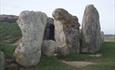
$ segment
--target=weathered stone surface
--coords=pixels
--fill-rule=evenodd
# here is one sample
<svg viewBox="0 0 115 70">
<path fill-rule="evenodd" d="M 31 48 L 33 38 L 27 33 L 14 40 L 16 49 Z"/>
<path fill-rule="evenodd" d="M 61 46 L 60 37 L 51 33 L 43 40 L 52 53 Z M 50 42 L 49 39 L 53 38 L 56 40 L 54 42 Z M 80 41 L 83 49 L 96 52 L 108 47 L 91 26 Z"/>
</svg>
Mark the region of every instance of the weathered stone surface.
<svg viewBox="0 0 115 70">
<path fill-rule="evenodd" d="M 58 46 L 56 42 L 52 40 L 44 40 L 43 43 L 42 49 L 42 53 L 47 56 L 54 56 L 54 55 L 56 52 L 57 46 Z"/>
<path fill-rule="evenodd" d="M 101 44 L 100 40 L 101 42 L 100 38 L 101 39 L 100 29 L 102 29 L 100 27 L 99 14 L 96 8 L 92 5 L 89 5 L 87 6 L 86 7 L 83 18 L 82 23 L 82 43 L 81 52 L 86 53 L 94 53 L 98 51 L 99 51 Z"/>
<path fill-rule="evenodd" d="M 18 18 L 18 16 L 12 15 L 0 15 L 0 21 L 3 22 L 16 22 L 16 21 Z"/>
<path fill-rule="evenodd" d="M 0 51 L 0 70 L 4 70 L 5 66 L 5 60 L 3 52 Z"/>
<path fill-rule="evenodd" d="M 30 66 L 36 65 L 40 60 L 41 52 L 41 47 L 43 39 L 43 35 L 44 35 L 45 28 L 47 21 L 47 17 L 45 13 L 39 12 L 27 11 L 23 11 L 20 15 L 18 20 L 17 22 L 22 32 L 22 38 L 19 43 L 19 44 L 16 49 L 14 54 L 16 58 L 16 61 L 20 64 L 27 67 Z"/>
<path fill-rule="evenodd" d="M 45 30 L 44 36 L 44 40 L 55 40 L 54 35 L 55 35 L 54 31 L 55 27 L 54 26 L 54 22 L 53 18 L 48 18 L 47 23 Z"/>
<path fill-rule="evenodd" d="M 72 49 L 76 51 L 77 52 L 79 52 L 79 29 L 80 23 L 79 25 L 78 20 L 76 16 L 73 16 L 66 11 L 66 10 L 59 8 L 55 10 L 52 15 L 53 15 L 54 19 L 55 31 L 55 38 L 58 45 L 60 49 L 60 52 L 62 52 L 61 55 L 65 55 L 70 51 L 67 51 Z M 64 49 L 61 49 L 62 48 Z"/>
</svg>

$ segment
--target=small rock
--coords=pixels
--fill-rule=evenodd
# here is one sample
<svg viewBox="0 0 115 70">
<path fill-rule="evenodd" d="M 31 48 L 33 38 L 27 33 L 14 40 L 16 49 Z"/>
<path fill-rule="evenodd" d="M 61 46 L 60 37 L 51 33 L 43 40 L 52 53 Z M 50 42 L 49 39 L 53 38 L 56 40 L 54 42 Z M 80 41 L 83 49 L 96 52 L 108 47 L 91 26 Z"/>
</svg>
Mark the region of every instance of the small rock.
<svg viewBox="0 0 115 70">
<path fill-rule="evenodd" d="M 55 41 L 51 40 L 44 40 L 43 42 L 42 51 L 44 55 L 49 56 L 55 56 L 57 45 Z"/>
</svg>

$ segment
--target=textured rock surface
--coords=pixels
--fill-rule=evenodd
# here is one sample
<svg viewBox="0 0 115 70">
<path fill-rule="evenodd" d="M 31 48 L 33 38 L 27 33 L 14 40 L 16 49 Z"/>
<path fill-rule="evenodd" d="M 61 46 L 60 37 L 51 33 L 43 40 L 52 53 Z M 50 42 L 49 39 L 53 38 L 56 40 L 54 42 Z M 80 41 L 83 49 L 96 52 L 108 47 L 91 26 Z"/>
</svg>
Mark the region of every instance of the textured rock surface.
<svg viewBox="0 0 115 70">
<path fill-rule="evenodd" d="M 0 51 L 0 70 L 4 70 L 5 60 L 3 52 Z"/>
<path fill-rule="evenodd" d="M 55 40 L 54 37 L 54 33 L 55 35 L 54 31 L 55 27 L 54 26 L 54 20 L 52 18 L 48 18 L 47 23 L 45 30 L 44 36 L 44 40 Z"/>
<path fill-rule="evenodd" d="M 96 8 L 92 5 L 90 5 L 86 6 L 86 7 L 83 18 L 82 23 L 82 43 L 81 52 L 86 53 L 96 53 L 94 52 L 99 51 L 101 44 L 101 36 L 100 31 L 101 33 L 100 29 L 102 29 L 100 27 L 99 14 Z"/>
<path fill-rule="evenodd" d="M 42 53 L 47 56 L 54 56 L 54 55 L 56 52 L 57 47 L 57 43 L 55 41 L 51 40 L 44 40 L 43 43 L 42 49 Z"/>
<path fill-rule="evenodd" d="M 69 52 L 68 49 L 73 49 L 77 52 L 79 52 L 79 29 L 80 23 L 79 25 L 78 20 L 76 16 L 73 16 L 66 11 L 66 10 L 59 8 L 55 10 L 52 15 L 53 15 L 54 19 L 55 31 L 55 38 L 58 45 L 60 49 L 60 52 L 63 52 L 60 54 L 65 55 Z"/>
<path fill-rule="evenodd" d="M 22 38 L 19 43 L 19 44 L 16 49 L 14 54 L 16 58 L 16 61 L 20 64 L 27 67 L 27 66 L 31 66 L 35 65 L 40 61 L 41 51 L 41 47 L 43 39 L 43 35 L 44 35 L 45 28 L 47 21 L 47 17 L 45 13 L 39 12 L 27 11 L 23 11 L 20 15 L 18 20 L 17 22 L 22 32 Z"/>
</svg>

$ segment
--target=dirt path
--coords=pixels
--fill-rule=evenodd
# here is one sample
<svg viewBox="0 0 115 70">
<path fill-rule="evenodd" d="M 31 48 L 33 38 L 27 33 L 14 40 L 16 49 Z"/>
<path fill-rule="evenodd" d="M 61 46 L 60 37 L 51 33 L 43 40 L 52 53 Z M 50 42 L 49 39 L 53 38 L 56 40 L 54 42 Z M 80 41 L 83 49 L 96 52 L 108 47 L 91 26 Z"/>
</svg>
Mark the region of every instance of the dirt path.
<svg viewBox="0 0 115 70">
<path fill-rule="evenodd" d="M 71 66 L 79 68 L 82 67 L 89 65 L 95 64 L 97 63 L 83 61 L 65 61 L 63 60 L 62 62 Z"/>
</svg>

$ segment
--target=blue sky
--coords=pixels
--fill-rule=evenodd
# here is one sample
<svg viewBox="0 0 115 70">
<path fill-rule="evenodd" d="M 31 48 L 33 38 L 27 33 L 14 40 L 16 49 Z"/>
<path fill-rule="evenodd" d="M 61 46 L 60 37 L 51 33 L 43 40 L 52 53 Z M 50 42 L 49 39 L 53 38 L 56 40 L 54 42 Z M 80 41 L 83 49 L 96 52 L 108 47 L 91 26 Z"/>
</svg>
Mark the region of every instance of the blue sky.
<svg viewBox="0 0 115 70">
<path fill-rule="evenodd" d="M 113 0 L 0 0 L 0 14 L 6 14 L 19 15 L 21 11 L 25 10 L 40 11 L 45 12 L 48 16 L 52 17 L 52 12 L 57 8 L 63 8 L 67 10 L 67 11 L 73 15 L 76 15 L 79 19 L 80 24 L 82 23 L 82 19 L 84 11 L 86 5 L 90 4 L 94 4 L 94 5 L 97 9 L 100 15 L 100 18 L 101 30 L 104 31 L 105 34 L 114 34 L 115 32 L 115 1 Z"/>
</svg>

